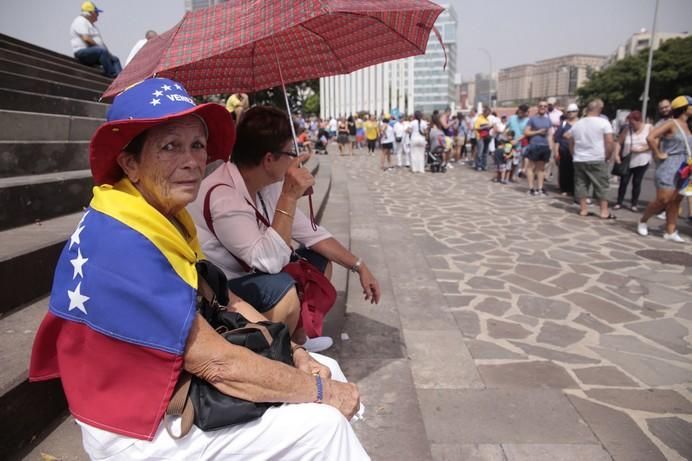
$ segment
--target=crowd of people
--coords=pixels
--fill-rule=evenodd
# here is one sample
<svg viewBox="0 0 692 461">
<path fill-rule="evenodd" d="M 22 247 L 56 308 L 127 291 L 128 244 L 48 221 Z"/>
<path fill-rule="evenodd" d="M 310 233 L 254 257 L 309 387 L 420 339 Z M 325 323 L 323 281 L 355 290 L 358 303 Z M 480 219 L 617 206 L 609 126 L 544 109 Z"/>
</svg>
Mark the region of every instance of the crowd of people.
<svg viewBox="0 0 692 461">
<path fill-rule="evenodd" d="M 679 182 L 678 169 L 691 155 L 688 148 L 692 108 L 689 97 L 680 95 L 672 101 L 662 100 L 658 105 L 658 122 L 654 125 L 648 123 L 639 110 L 628 111 L 625 120 L 610 120 L 603 113 L 604 102 L 596 98 L 581 109 L 573 102 L 562 111 L 555 98 L 539 101 L 534 109 L 522 103 L 509 118 L 486 106 L 479 114 L 472 110 L 468 112 L 434 111 L 428 116 L 418 111 L 412 116 L 394 117 L 384 113 L 378 121 L 372 114 L 355 115 L 347 118 L 323 120 L 316 117 L 310 118 L 309 129 L 313 136 L 322 136 L 323 143 L 336 136 L 341 155 L 351 155 L 367 143 L 368 154 L 374 156 L 378 142 L 380 147 L 380 168 L 384 171 L 405 167 L 416 173 L 445 171 L 463 162 L 480 172 L 488 170 L 490 161 L 494 164 L 495 174 L 493 181 L 502 185 L 526 179 L 528 196 L 548 196 L 545 184 L 547 179 L 555 177 L 561 196 L 571 196 L 579 207 L 579 216 L 597 216 L 605 220 L 616 219 L 608 203 L 608 192 L 612 181 L 618 181 L 618 194 L 612 210 L 626 209 L 636 213 L 641 212 L 639 201 L 645 174 L 652 163 L 656 165 L 655 179 L 656 197 L 644 211 L 638 226 L 638 234 L 648 236 L 647 222 L 654 215 L 667 222 L 663 239 L 678 242 L 685 242 L 677 231 L 676 223 L 683 212 L 681 205 L 685 194 L 678 192 Z M 688 196 L 688 220 L 692 221 L 692 198 Z M 598 213 L 589 211 L 593 199 L 598 207 Z M 631 185 L 629 204 L 625 205 L 626 194 Z"/>
</svg>

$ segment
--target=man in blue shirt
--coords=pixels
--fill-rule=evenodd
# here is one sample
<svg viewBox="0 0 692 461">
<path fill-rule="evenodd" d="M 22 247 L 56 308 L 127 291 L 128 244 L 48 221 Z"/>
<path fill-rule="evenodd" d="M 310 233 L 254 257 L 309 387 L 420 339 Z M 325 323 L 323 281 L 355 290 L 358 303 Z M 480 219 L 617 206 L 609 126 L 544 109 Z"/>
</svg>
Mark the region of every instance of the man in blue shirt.
<svg viewBox="0 0 692 461">
<path fill-rule="evenodd" d="M 523 104 L 518 107 L 516 114 L 511 116 L 508 121 L 507 128 L 515 133 L 514 141 L 513 141 L 516 154 L 513 160 L 513 166 L 509 173 L 509 180 L 512 181 L 516 166 L 519 165 L 519 173 L 521 173 L 521 163 L 525 156 L 525 151 L 528 144 L 528 140 L 523 134 L 529 120 L 528 115 L 529 106 L 525 104 Z M 529 161 L 526 158 L 526 163 Z"/>
<path fill-rule="evenodd" d="M 529 186 L 529 190 L 528 194 L 533 196 L 540 195 L 547 195 L 544 188 L 545 170 L 545 165 L 550 159 L 550 151 L 549 142 L 547 137 L 551 127 L 551 122 L 546 113 L 547 109 L 547 101 L 540 101 L 538 104 L 538 114 L 530 118 L 524 131 L 524 135 L 529 139 L 529 143 L 527 155 L 529 160 L 527 170 L 527 175 Z M 536 187 L 533 187 L 537 181 Z"/>
</svg>

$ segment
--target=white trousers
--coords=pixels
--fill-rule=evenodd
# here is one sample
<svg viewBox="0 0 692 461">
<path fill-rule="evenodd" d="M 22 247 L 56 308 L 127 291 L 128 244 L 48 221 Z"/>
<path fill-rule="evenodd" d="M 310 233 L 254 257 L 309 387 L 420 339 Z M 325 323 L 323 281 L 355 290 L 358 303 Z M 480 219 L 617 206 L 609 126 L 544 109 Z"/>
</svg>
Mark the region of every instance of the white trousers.
<svg viewBox="0 0 692 461">
<path fill-rule="evenodd" d="M 135 460 L 277 460 L 287 461 L 334 460 L 366 460 L 370 459 L 358 440 L 349 422 L 336 408 L 325 404 L 308 403 L 304 404 L 288 404 L 269 408 L 261 418 L 251 422 L 215 431 L 205 432 L 194 426 L 184 438 L 176 440 L 170 436 L 162 424 L 151 442 L 114 434 L 80 422 L 84 448 L 92 460 L 124 461 Z M 338 363 L 331 358 L 318 354 L 310 354 L 317 360 L 330 368 L 334 380 L 346 381 Z"/>
<path fill-rule="evenodd" d="M 411 146 L 411 171 L 415 173 L 419 172 L 422 173 L 425 171 L 425 146 L 417 146 L 413 144 Z"/>
</svg>

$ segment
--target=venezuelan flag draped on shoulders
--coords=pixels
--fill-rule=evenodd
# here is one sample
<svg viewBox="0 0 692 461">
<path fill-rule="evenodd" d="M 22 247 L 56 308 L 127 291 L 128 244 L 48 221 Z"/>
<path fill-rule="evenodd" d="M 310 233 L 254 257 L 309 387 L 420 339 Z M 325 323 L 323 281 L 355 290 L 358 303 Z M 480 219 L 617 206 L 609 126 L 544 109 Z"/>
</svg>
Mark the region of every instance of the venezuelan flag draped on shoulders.
<svg viewBox="0 0 692 461">
<path fill-rule="evenodd" d="M 195 262 L 202 257 L 193 222 L 184 209 L 176 217 L 190 237 L 186 240 L 172 223 L 146 202 L 128 179 L 122 179 L 114 185 L 95 187 L 92 202 L 62 252 L 57 265 L 47 314 L 40 327 L 33 347 L 29 377 L 33 382 L 60 377 L 72 413 L 78 420 L 102 429 L 135 438 L 151 440 L 154 436 L 170 399 L 183 364 L 183 352 L 194 316 L 197 281 Z"/>
</svg>

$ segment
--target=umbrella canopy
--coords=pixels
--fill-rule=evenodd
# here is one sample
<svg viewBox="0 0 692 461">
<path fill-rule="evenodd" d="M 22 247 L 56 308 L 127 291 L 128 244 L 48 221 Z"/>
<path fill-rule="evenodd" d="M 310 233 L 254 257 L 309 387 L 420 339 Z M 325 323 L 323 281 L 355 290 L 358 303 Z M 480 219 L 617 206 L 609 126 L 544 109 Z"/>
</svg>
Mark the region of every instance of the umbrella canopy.
<svg viewBox="0 0 692 461">
<path fill-rule="evenodd" d="M 110 99 L 131 85 L 154 75 L 181 81 L 191 95 L 243 92 L 249 93 L 287 83 L 351 72 L 374 64 L 424 53 L 430 32 L 438 16 L 445 8 L 426 0 L 230 0 L 222 4 L 188 13 L 176 26 L 147 43 L 105 92 L 102 99 Z"/>
</svg>

